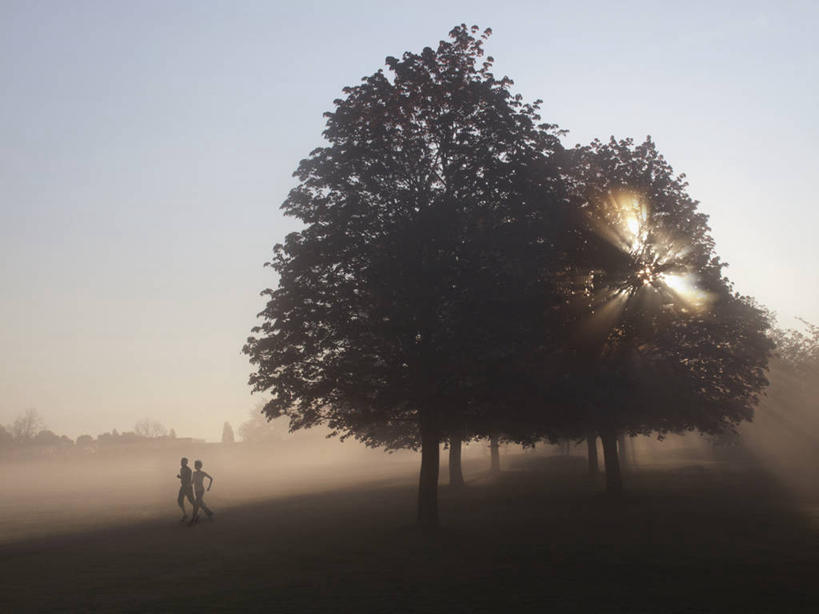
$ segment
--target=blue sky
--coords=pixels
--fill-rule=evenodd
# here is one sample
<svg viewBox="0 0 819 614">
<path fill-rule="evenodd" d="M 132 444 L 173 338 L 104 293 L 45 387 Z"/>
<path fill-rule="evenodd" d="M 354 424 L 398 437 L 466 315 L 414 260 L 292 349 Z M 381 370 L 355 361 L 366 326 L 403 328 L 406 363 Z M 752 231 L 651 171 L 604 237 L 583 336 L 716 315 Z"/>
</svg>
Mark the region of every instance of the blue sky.
<svg viewBox="0 0 819 614">
<path fill-rule="evenodd" d="M 246 384 L 249 367 L 239 351 L 263 303 L 257 292 L 275 282 L 262 266 L 275 242 L 296 225 L 278 214 L 298 161 L 321 142 L 322 116 L 345 86 L 382 67 L 385 56 L 434 45 L 460 22 L 494 28 L 486 49 L 496 58 L 496 72 L 510 75 L 526 99 L 543 98 L 543 118 L 569 130 L 567 145 L 598 138 L 651 135 L 676 170 L 687 174 L 691 193 L 710 216 L 717 249 L 738 289 L 777 311 L 783 324 L 793 325 L 797 315 L 819 323 L 814 173 L 819 164 L 819 42 L 819 4 L 808 2 L 574 2 L 410 2 L 3 2 L 0 9 L 0 423 L 8 423 L 23 409 L 36 406 L 53 430 L 71 435 L 130 429 L 140 417 L 155 417 L 183 434 L 217 439 L 223 420 L 240 423 L 254 404 Z"/>
</svg>

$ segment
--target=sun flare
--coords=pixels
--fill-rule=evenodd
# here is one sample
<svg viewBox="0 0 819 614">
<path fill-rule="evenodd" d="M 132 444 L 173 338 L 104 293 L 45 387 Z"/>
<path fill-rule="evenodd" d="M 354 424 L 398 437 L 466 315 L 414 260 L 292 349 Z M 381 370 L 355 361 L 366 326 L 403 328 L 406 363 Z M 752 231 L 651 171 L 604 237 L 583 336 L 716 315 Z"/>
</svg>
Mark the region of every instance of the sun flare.
<svg viewBox="0 0 819 614">
<path fill-rule="evenodd" d="M 626 277 L 612 287 L 604 302 L 616 301 L 621 304 L 623 297 L 632 298 L 644 292 L 651 292 L 661 299 L 663 305 L 676 306 L 683 311 L 703 311 L 708 309 L 714 297 L 701 287 L 699 277 L 690 270 L 686 259 L 691 247 L 684 242 L 670 238 L 653 219 L 646 200 L 632 193 L 611 194 L 593 222 L 598 233 L 630 257 L 631 263 Z M 598 315 L 604 310 L 597 309 Z"/>
<path fill-rule="evenodd" d="M 634 217 L 628 217 L 626 220 L 626 225 L 631 234 L 636 236 L 639 232 L 640 228 L 640 222 Z"/>
</svg>

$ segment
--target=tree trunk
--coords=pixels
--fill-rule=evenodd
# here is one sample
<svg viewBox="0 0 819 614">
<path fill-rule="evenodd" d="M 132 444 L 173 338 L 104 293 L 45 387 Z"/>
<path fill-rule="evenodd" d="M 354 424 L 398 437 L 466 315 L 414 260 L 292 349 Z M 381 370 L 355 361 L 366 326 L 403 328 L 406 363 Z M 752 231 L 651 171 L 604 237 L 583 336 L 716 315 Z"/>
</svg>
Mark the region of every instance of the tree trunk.
<svg viewBox="0 0 819 614">
<path fill-rule="evenodd" d="M 493 436 L 494 437 L 490 437 L 490 447 L 491 459 L 490 470 L 492 473 L 496 473 L 500 472 L 499 442 L 498 438 Z"/>
<path fill-rule="evenodd" d="M 603 446 L 606 477 L 606 490 L 609 495 L 618 496 L 622 493 L 622 481 L 618 458 L 617 445 L 617 437 L 614 431 L 605 431 L 600 434 Z"/>
<path fill-rule="evenodd" d="M 589 475 L 593 477 L 597 476 L 599 472 L 599 468 L 597 448 L 597 434 L 589 434 L 586 439 L 588 454 L 588 465 Z"/>
<path fill-rule="evenodd" d="M 439 473 L 440 449 L 439 451 L 440 438 L 437 430 L 421 423 L 422 457 L 419 483 L 418 512 L 417 520 L 420 527 L 426 530 L 435 529 L 438 525 L 438 509 L 437 496 Z"/>
<path fill-rule="evenodd" d="M 628 437 L 624 432 L 620 432 L 617 436 L 617 439 L 619 451 L 619 458 L 621 469 L 621 471 L 627 471 L 629 467 L 629 459 L 628 450 L 629 446 Z"/>
<path fill-rule="evenodd" d="M 461 456 L 462 444 L 462 439 L 458 436 L 450 436 L 449 459 L 449 482 L 451 487 L 460 487 L 464 485 L 464 480 L 462 470 Z"/>
</svg>

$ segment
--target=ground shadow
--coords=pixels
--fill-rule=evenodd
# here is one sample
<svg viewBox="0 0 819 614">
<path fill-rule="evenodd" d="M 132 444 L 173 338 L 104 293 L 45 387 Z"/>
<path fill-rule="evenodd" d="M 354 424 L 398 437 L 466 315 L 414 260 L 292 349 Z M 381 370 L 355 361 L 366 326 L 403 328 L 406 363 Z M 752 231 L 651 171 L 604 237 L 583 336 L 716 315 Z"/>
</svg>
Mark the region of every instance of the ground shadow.
<svg viewBox="0 0 819 614">
<path fill-rule="evenodd" d="M 574 461 L 519 458 L 497 477 L 473 477 L 465 489 L 441 489 L 442 529 L 430 537 L 417 531 L 411 522 L 416 493 L 411 485 L 372 484 L 338 491 L 288 497 L 227 509 L 216 522 L 186 528 L 173 519 L 46 540 L 28 540 L 0 547 L 2 594 L 8 611 L 169 611 L 388 612 L 806 612 L 819 608 L 815 578 L 819 542 L 816 533 L 776 482 L 758 467 L 742 462 L 637 470 L 628 477 L 629 493 L 618 502 L 601 495 L 600 486 L 566 465 Z"/>
</svg>

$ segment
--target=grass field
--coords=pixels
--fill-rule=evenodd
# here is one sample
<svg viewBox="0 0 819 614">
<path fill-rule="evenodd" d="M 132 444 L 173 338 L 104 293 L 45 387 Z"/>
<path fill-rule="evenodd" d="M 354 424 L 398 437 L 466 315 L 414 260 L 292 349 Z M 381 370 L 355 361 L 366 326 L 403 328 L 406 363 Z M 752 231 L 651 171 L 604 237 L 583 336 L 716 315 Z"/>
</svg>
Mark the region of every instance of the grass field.
<svg viewBox="0 0 819 614">
<path fill-rule="evenodd" d="M 4 612 L 38 611 L 411 612 L 686 612 L 819 612 L 819 524 L 815 505 L 789 497 L 771 477 L 750 462 L 644 466 L 627 476 L 627 495 L 619 502 L 601 495 L 601 485 L 584 478 L 584 459 L 573 457 L 508 456 L 502 474 L 489 477 L 480 458 L 466 463 L 467 487 L 458 493 L 441 486 L 441 529 L 434 535 L 420 534 L 412 524 L 415 500 L 414 463 L 397 464 L 390 476 L 371 474 L 337 489 L 330 485 L 219 508 L 216 520 L 189 528 L 180 524 L 171 507 L 166 515 L 91 528 L 78 525 L 70 532 L 37 537 L 30 531 L 17 540 L 8 529 L 0 549 L 0 604 Z"/>
</svg>

